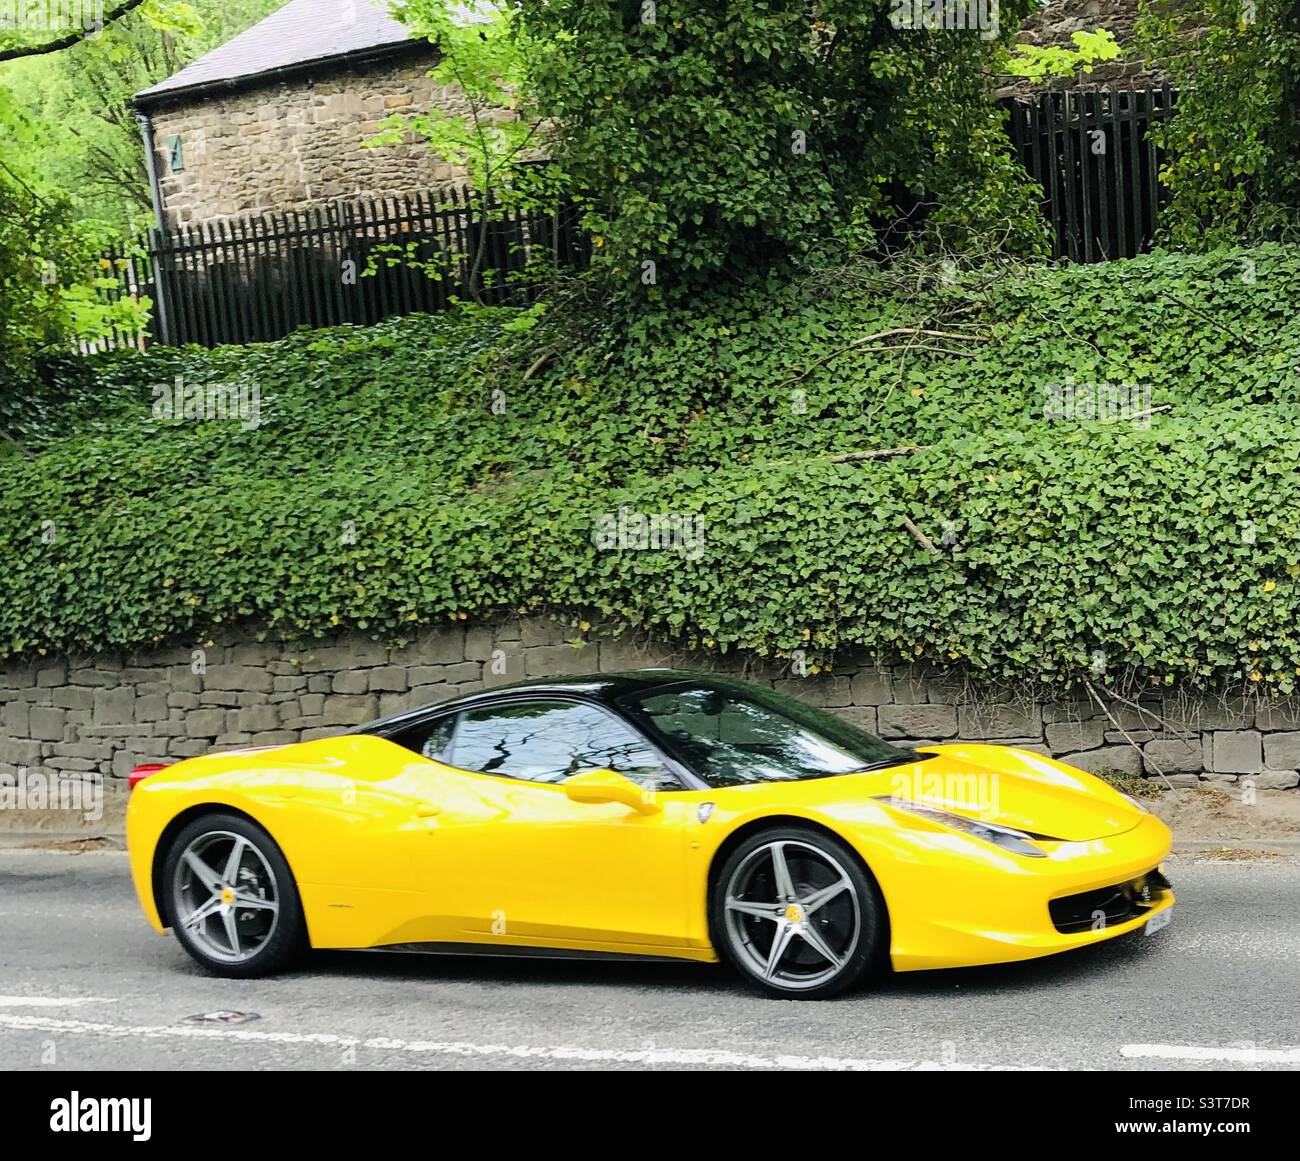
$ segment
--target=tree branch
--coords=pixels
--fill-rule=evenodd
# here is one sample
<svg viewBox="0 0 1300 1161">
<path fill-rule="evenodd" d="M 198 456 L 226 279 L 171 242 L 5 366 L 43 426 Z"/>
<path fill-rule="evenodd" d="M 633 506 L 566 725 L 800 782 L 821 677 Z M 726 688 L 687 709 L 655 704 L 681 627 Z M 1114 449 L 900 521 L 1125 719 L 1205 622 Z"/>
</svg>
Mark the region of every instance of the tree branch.
<svg viewBox="0 0 1300 1161">
<path fill-rule="evenodd" d="M 827 457 L 830 463 L 844 463 L 895 457 L 915 454 L 928 449 L 928 445 L 909 445 L 892 448 L 855 451 L 834 454 Z"/>
<path fill-rule="evenodd" d="M 21 453 L 31 459 L 36 459 L 35 454 L 20 441 L 0 427 L 0 437 L 15 448 Z"/>
<path fill-rule="evenodd" d="M 0 50 L 0 63 L 14 59 L 52 53 L 71 47 L 128 13 L 143 3 L 143 0 L 125 0 L 118 7 L 105 14 L 101 23 L 90 27 L 77 29 L 63 37 L 39 44 L 22 46 Z"/>
<path fill-rule="evenodd" d="M 887 349 L 906 351 L 919 337 L 977 342 L 986 341 L 982 335 L 923 328 L 919 326 L 903 326 L 889 329 L 862 336 L 847 345 L 827 353 L 806 366 L 795 364 L 802 369 L 777 385 L 778 390 L 807 378 L 812 372 L 835 358 L 852 351 Z M 869 347 L 865 344 L 902 335 L 910 336 L 908 343 L 881 347 Z M 940 347 L 933 347 L 934 353 L 962 354 L 967 353 Z"/>
<path fill-rule="evenodd" d="M 1085 678 L 1083 683 L 1096 704 L 1126 740 L 1129 745 L 1138 753 L 1140 760 L 1152 769 L 1159 777 L 1165 781 L 1167 788 L 1173 789 L 1173 784 L 1158 765 L 1143 751 L 1141 747 L 1124 728 L 1102 699 L 1090 681 Z"/>
<path fill-rule="evenodd" d="M 902 518 L 902 524 L 907 530 L 926 551 L 933 555 L 941 555 L 940 550 L 929 537 L 924 534 L 910 518 L 905 515 Z"/>
</svg>

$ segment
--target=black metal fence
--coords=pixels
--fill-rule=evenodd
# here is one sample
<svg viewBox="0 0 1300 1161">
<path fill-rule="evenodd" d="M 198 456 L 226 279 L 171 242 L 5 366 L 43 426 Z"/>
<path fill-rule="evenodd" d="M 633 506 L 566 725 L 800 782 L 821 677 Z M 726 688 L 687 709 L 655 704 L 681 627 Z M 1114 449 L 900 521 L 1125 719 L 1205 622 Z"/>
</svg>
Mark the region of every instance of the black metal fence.
<svg viewBox="0 0 1300 1161">
<path fill-rule="evenodd" d="M 337 203 L 295 211 L 228 219 L 167 232 L 151 230 L 131 254 L 106 256 L 120 270 L 124 291 L 153 299 L 152 341 L 170 345 L 192 343 L 207 346 L 265 341 L 282 337 L 300 326 L 321 327 L 345 323 L 370 324 L 393 315 L 444 310 L 453 297 L 471 298 L 471 280 L 484 302 L 522 304 L 535 296 L 540 265 L 583 266 L 590 255 L 571 206 L 547 213 L 490 205 L 485 226 L 480 204 L 455 187 L 438 195 L 420 194 L 371 202 Z"/>
<path fill-rule="evenodd" d="M 167 344 L 235 344 L 277 339 L 299 327 L 373 323 L 393 315 L 444 310 L 452 297 L 469 298 L 471 280 L 488 303 L 525 303 L 536 294 L 538 265 L 584 267 L 591 253 L 571 205 L 549 214 L 490 206 L 485 230 L 481 209 L 463 190 L 448 191 L 224 220 L 163 233 L 153 229 L 130 253 L 106 255 L 121 280 L 120 294 L 147 295 L 154 301 L 150 340 Z M 1067 90 L 1005 100 L 1015 155 L 1044 189 L 1043 209 L 1052 227 L 1055 256 L 1081 263 L 1133 256 L 1149 248 L 1164 195 L 1157 178 L 1161 159 L 1148 130 L 1172 112 L 1177 94 L 1167 84 L 1158 89 L 1110 88 L 1084 92 Z M 117 335 L 96 347 L 142 345 L 142 335 Z"/>
<path fill-rule="evenodd" d="M 1044 212 L 1052 226 L 1055 256 L 1078 262 L 1096 262 L 1135 255 L 1149 249 L 1166 192 L 1157 179 L 1162 158 L 1149 133 L 1151 126 L 1171 116 L 1178 93 L 1167 84 L 1155 89 L 1113 87 L 1092 91 L 1045 92 L 1026 99 L 1008 98 L 1002 103 L 1009 109 L 1011 139 L 1018 158 L 1045 191 Z"/>
</svg>

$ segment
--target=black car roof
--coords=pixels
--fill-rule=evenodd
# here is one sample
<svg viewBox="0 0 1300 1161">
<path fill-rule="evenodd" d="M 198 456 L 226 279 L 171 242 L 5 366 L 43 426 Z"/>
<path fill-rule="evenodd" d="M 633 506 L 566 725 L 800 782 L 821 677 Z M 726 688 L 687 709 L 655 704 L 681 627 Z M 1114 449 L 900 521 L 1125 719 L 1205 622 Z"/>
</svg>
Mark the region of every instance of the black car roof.
<svg viewBox="0 0 1300 1161">
<path fill-rule="evenodd" d="M 690 681 L 727 680 L 719 676 L 665 668 L 651 668 L 623 672 L 529 679 L 497 686 L 407 710 L 354 727 L 346 733 L 389 733 L 408 724 L 415 724 L 427 715 L 468 707 L 515 692 L 577 696 L 603 703 L 611 702 L 627 693 Z"/>
</svg>

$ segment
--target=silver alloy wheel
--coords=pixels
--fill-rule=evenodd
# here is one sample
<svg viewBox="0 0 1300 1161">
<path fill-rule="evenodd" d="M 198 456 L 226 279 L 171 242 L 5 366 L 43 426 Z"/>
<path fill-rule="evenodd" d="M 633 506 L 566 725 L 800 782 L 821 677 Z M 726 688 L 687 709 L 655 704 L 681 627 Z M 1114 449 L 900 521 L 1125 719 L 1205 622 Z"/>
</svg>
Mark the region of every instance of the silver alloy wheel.
<svg viewBox="0 0 1300 1161">
<path fill-rule="evenodd" d="M 280 919 L 275 877 L 265 856 L 248 837 L 228 831 L 211 831 L 197 837 L 185 848 L 177 862 L 173 882 L 173 912 L 177 928 L 182 928 L 204 954 L 224 963 L 242 963 L 252 958 L 272 938 Z"/>
<path fill-rule="evenodd" d="M 844 867 L 829 853 L 809 843 L 782 838 L 757 847 L 736 868 L 727 884 L 724 901 L 726 930 L 734 951 L 760 979 L 790 990 L 812 989 L 832 981 L 848 964 L 861 938 L 862 916 L 856 889 Z"/>
</svg>

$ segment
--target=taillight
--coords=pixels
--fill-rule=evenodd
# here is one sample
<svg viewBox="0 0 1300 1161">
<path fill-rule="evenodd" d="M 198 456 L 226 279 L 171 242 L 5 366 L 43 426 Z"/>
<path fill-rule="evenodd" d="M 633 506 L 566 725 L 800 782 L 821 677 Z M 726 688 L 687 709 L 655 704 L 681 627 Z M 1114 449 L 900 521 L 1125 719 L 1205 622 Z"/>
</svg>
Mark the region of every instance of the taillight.
<svg viewBox="0 0 1300 1161">
<path fill-rule="evenodd" d="M 150 775 L 166 768 L 166 764 L 160 763 L 137 765 L 131 772 L 128 778 L 129 789 L 133 790 L 139 782 Z"/>
</svg>

